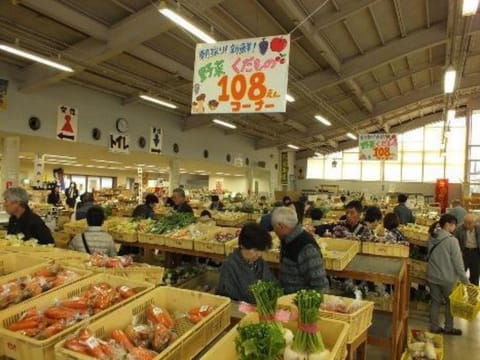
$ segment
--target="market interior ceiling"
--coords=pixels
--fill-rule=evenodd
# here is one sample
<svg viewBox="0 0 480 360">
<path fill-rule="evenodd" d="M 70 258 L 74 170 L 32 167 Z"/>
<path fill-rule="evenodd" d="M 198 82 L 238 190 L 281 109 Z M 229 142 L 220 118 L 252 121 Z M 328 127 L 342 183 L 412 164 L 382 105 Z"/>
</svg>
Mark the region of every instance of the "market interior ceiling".
<svg viewBox="0 0 480 360">
<path fill-rule="evenodd" d="M 236 131 L 255 140 L 256 148 L 281 147 L 293 142 L 304 150 L 329 152 L 355 145 L 346 137 L 347 132 L 361 133 L 388 130 L 399 124 L 415 127 L 417 122 L 439 121 L 448 108 L 463 106 L 480 92 L 480 15 L 462 17 L 462 0 L 326 0 L 326 4 L 292 34 L 291 59 L 289 73 L 289 92 L 297 101 L 288 104 L 286 114 L 222 116 L 237 125 Z M 17 40 L 25 48 L 47 56 L 58 57 L 76 66 L 73 73 L 60 73 L 4 54 L 0 54 L 0 60 L 20 66 L 24 76 L 22 91 L 38 91 L 59 81 L 66 81 L 119 96 L 126 105 L 139 100 L 138 95 L 147 91 L 178 104 L 177 111 L 184 119 L 181 125 L 186 132 L 201 126 L 212 126 L 212 116 L 189 116 L 196 39 L 158 12 L 159 2 L 149 0 L 0 0 L 0 40 L 12 43 Z M 202 28 L 210 31 L 217 41 L 288 33 L 325 0 L 183 0 L 178 3 L 166 2 Z M 448 96 L 443 94 L 443 75 L 450 64 L 457 70 L 456 91 Z M 314 119 L 315 114 L 326 118 L 333 124 L 329 128 Z"/>
<path fill-rule="evenodd" d="M 168 178 L 169 168 L 171 158 L 164 155 L 159 155 L 142 152 L 131 152 L 127 155 L 108 152 L 105 147 L 79 143 L 63 142 L 52 139 L 47 139 L 30 136 L 22 136 L 20 144 L 20 160 L 33 169 L 34 155 L 41 149 L 46 164 L 67 169 L 69 173 L 76 173 L 89 168 L 96 171 L 100 176 L 102 172 L 119 171 L 135 174 L 138 167 L 142 167 L 144 172 L 158 174 Z M 210 161 L 179 159 L 179 170 L 181 174 L 218 177 L 229 176 L 246 177 L 246 168 L 227 165 Z M 269 172 L 263 169 L 255 168 L 253 173 L 258 177 L 269 177 Z M 0 132 L 0 138 L 16 135 L 11 133 Z"/>
</svg>

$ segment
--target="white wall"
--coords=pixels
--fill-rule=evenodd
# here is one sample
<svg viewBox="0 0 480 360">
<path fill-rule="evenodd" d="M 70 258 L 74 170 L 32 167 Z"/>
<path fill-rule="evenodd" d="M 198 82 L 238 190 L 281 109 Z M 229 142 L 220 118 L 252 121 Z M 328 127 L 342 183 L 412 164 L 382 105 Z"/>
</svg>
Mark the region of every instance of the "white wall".
<svg viewBox="0 0 480 360">
<path fill-rule="evenodd" d="M 56 84 L 37 92 L 27 94 L 18 92 L 15 79 L 18 75 L 15 68 L 0 63 L 0 71 L 1 77 L 10 80 L 7 99 L 8 105 L 8 110 L 0 110 L 0 131 L 55 139 L 57 107 L 62 104 L 78 108 L 79 114 L 79 142 L 98 145 L 102 142 L 106 149 L 109 133 L 115 130 L 115 121 L 120 117 L 126 118 L 130 122 L 131 151 L 149 151 L 140 149 L 137 144 L 137 139 L 142 136 L 148 137 L 151 126 L 161 126 L 164 130 L 164 155 L 176 156 L 171 147 L 176 142 L 180 147 L 179 157 L 189 159 L 203 159 L 203 152 L 206 148 L 210 154 L 208 160 L 227 164 L 226 159 L 226 154 L 241 154 L 245 157 L 249 157 L 251 164 L 255 161 L 266 161 L 268 170 L 274 171 L 274 164 L 278 162 L 278 155 L 276 149 L 269 149 L 256 151 L 252 140 L 238 135 L 225 135 L 224 131 L 216 127 L 203 127 L 185 132 L 181 130 L 183 118 L 175 114 L 156 108 L 139 103 L 123 106 L 119 98 L 78 86 L 65 83 Z M 37 116 L 42 122 L 42 128 L 37 131 L 32 131 L 28 126 L 28 119 L 32 116 Z M 102 132 L 102 140 L 94 141 L 91 136 L 91 130 L 97 126 Z"/>
</svg>

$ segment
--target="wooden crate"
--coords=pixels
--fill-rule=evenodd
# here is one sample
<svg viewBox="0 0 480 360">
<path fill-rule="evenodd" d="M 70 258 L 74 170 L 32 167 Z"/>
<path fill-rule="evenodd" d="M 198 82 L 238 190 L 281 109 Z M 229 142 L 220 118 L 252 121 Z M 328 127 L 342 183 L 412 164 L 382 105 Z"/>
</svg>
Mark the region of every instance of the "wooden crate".
<svg viewBox="0 0 480 360">
<path fill-rule="evenodd" d="M 151 303 L 166 309 L 173 314 L 178 312 L 183 313 L 197 306 L 208 305 L 214 306 L 215 310 L 207 317 L 194 326 L 187 319 L 177 320 L 177 330 L 179 338 L 156 357 L 155 360 L 177 360 L 190 359 L 196 355 L 230 325 L 230 299 L 203 293 L 169 287 L 162 287 L 156 289 L 119 309 L 113 313 L 90 323 L 88 327 L 96 337 L 105 338 L 115 329 L 123 329 L 132 323 L 133 317 L 141 322 L 145 320 L 145 310 Z M 95 359 L 63 348 L 64 340 L 55 347 L 56 355 L 56 360 L 90 360 Z"/>
<path fill-rule="evenodd" d="M 346 342 L 352 343 L 370 327 L 372 323 L 374 303 L 370 301 L 362 301 L 359 302 L 361 304 L 357 311 L 349 314 L 320 310 L 321 318 L 324 319 L 331 319 L 345 322 L 349 324 L 348 338 Z M 293 306 L 293 300 L 296 294 L 292 294 L 278 298 L 278 305 L 286 305 Z M 354 299 L 341 297 L 342 301 L 347 307 L 355 301 Z M 324 300 L 326 301 L 330 298 L 335 298 L 331 295 L 324 295 Z"/>
<path fill-rule="evenodd" d="M 153 285 L 143 282 L 134 281 L 119 277 L 103 274 L 98 274 L 70 285 L 58 290 L 53 291 L 49 294 L 41 296 L 37 299 L 11 308 L 0 312 L 0 355 L 4 355 L 9 358 L 19 360 L 55 360 L 54 348 L 57 343 L 62 340 L 69 334 L 88 323 L 120 308 L 129 302 L 134 300 L 150 291 L 153 287 Z M 93 284 L 101 282 L 105 282 L 115 287 L 126 285 L 132 288 L 141 288 L 142 290 L 136 296 L 121 302 L 89 318 L 84 320 L 45 340 L 38 340 L 21 335 L 15 332 L 9 331 L 8 328 L 11 324 L 19 320 L 23 313 L 33 308 L 43 309 L 53 305 L 60 299 L 71 298 L 79 295 Z"/>
<path fill-rule="evenodd" d="M 7 275 L 0 278 L 0 288 L 2 288 L 4 284 L 14 281 L 22 277 L 29 276 L 33 274 L 37 271 L 46 267 L 55 265 L 55 262 L 49 262 L 43 259 L 45 262 Z M 78 274 L 78 277 L 69 282 L 57 287 L 51 289 L 31 298 L 25 300 L 20 303 L 8 307 L 11 308 L 17 305 L 32 301 L 36 299 L 41 296 L 48 294 L 54 291 L 70 285 L 78 281 L 84 280 L 92 275 L 92 272 L 86 270 L 68 266 L 64 265 L 61 265 L 63 269 L 67 270 L 71 270 Z"/>
<path fill-rule="evenodd" d="M 0 278 L 3 283 L 4 278 L 16 272 L 23 270 L 42 264 L 46 264 L 47 260 L 41 257 L 29 256 L 22 255 L 15 253 L 6 253 L 0 255 Z"/>
<path fill-rule="evenodd" d="M 318 323 L 321 330 L 322 337 L 326 348 L 330 350 L 331 354 L 328 360 L 344 360 L 347 355 L 347 341 L 349 325 L 340 321 L 329 319 L 321 319 Z M 235 348 L 235 339 L 237 336 L 237 330 L 238 326 L 236 326 L 214 345 L 200 360 L 238 360 L 238 355 Z M 251 313 L 242 319 L 239 326 L 254 323 L 258 323 L 258 313 Z M 298 326 L 296 322 L 290 322 L 283 325 L 294 332 Z M 284 359 L 282 354 L 276 360 Z"/>
<path fill-rule="evenodd" d="M 361 242 L 360 252 L 363 254 L 367 254 L 381 256 L 394 257 L 409 258 L 409 246 L 401 244 L 389 243 L 367 242 Z"/>
<path fill-rule="evenodd" d="M 357 255 L 360 249 L 360 244 L 358 241 L 342 239 L 330 238 L 320 238 L 319 241 L 322 248 L 322 253 L 324 260 L 325 268 L 328 270 L 343 271 L 354 257 Z"/>
</svg>

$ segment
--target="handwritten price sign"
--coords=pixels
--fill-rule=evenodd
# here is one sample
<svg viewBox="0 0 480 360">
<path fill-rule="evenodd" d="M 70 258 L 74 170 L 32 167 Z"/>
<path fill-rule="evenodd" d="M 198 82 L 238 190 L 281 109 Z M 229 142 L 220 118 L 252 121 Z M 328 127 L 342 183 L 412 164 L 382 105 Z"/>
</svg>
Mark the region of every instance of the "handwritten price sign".
<svg viewBox="0 0 480 360">
<path fill-rule="evenodd" d="M 245 113 L 286 112 L 286 97 L 288 81 L 288 74 L 290 43 L 290 35 L 227 41 L 213 44 L 198 44 L 196 48 L 191 114 L 218 113 Z"/>
<path fill-rule="evenodd" d="M 359 160 L 397 160 L 398 154 L 398 139 L 397 134 L 363 134 L 359 136 Z"/>
</svg>

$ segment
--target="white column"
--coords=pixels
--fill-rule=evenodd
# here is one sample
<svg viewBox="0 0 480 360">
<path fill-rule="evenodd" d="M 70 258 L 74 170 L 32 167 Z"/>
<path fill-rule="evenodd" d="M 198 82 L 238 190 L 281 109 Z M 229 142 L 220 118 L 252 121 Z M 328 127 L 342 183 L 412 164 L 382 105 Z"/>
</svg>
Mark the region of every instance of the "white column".
<svg viewBox="0 0 480 360">
<path fill-rule="evenodd" d="M 169 172 L 169 193 L 171 194 L 173 190 L 179 186 L 180 174 L 180 163 L 179 159 L 172 159 L 169 164 L 170 169 Z"/>
<path fill-rule="evenodd" d="M 295 190 L 295 168 L 294 170 L 296 154 L 295 151 L 288 151 L 288 185 L 287 189 L 290 191 Z"/>
<path fill-rule="evenodd" d="M 19 170 L 20 162 L 19 158 L 20 146 L 20 137 L 7 137 L 3 139 L 2 173 L 2 179 L 0 187 L 3 191 L 7 186 L 19 186 Z"/>
<path fill-rule="evenodd" d="M 33 167 L 34 165 L 33 174 L 33 186 L 39 186 L 42 184 L 44 177 L 44 155 L 42 154 L 38 153 L 34 154 L 34 160 Z"/>
<path fill-rule="evenodd" d="M 254 189 L 253 188 L 254 176 L 252 167 L 248 167 L 247 169 L 246 180 L 246 192 L 247 196 L 251 197 L 253 194 Z"/>
</svg>

